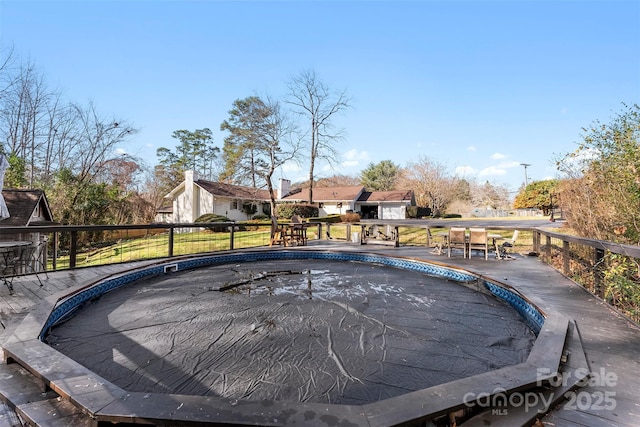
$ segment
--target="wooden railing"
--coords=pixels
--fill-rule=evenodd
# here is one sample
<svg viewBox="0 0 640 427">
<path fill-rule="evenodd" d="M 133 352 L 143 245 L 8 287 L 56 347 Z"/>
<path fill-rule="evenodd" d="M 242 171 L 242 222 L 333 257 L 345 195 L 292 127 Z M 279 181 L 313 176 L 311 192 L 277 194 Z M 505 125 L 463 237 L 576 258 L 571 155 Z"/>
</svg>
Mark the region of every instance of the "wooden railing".
<svg viewBox="0 0 640 427">
<path fill-rule="evenodd" d="M 590 292 L 620 310 L 635 322 L 640 324 L 640 247 L 567 235 L 543 229 L 533 229 L 533 250 L 538 253 L 541 259 L 584 287 Z"/>
<path fill-rule="evenodd" d="M 268 246 L 270 242 L 270 226 L 229 222 L 225 223 L 203 223 L 126 225 L 48 226 L 8 227 L 0 228 L 0 240 L 17 240 L 46 241 L 45 250 L 40 254 L 42 265 L 46 265 L 49 271 L 144 260 L 224 250 Z M 518 228 L 521 232 L 516 251 L 537 253 L 541 259 L 582 285 L 589 291 L 621 310 L 636 322 L 640 322 L 640 247 L 577 237 L 541 228 Z M 424 223 L 399 224 L 382 222 L 353 224 L 312 223 L 308 229 L 308 238 L 349 242 L 359 238 L 362 243 L 384 243 L 396 246 L 432 246 L 431 230 L 439 227 Z M 507 235 L 513 233 L 514 227 L 490 227 Z M 372 237 L 372 225 L 376 225 L 383 238 Z M 455 226 L 455 220 L 446 226 Z"/>
</svg>

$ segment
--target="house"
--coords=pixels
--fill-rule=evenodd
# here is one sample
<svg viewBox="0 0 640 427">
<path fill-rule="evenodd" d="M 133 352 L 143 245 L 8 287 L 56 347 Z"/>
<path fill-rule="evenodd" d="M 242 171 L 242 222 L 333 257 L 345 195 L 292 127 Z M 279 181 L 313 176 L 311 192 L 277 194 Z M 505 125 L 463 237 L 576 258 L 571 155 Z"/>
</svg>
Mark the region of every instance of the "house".
<svg viewBox="0 0 640 427">
<path fill-rule="evenodd" d="M 3 231 L 3 228 L 54 225 L 59 224 L 53 221 L 53 217 L 46 197 L 44 191 L 40 190 L 3 189 L 2 194 L 8 211 L 10 216 L 0 220 L 0 241 L 11 242 L 11 241 L 32 242 L 35 246 L 33 257 L 34 264 L 30 267 L 36 271 L 45 269 L 47 258 L 47 234 L 36 231 L 32 231 L 16 233 L 15 232 Z"/>
<path fill-rule="evenodd" d="M 269 206 L 270 196 L 269 191 L 198 179 L 194 171 L 186 171 L 184 181 L 164 197 L 169 201 L 156 212 L 156 222 L 192 223 L 201 215 L 211 213 L 221 215 L 236 221 L 246 220 L 257 214 L 270 214 Z M 360 212 L 364 218 L 391 219 L 406 219 L 406 206 L 415 206 L 415 198 L 412 190 L 366 192 L 363 186 L 345 186 L 343 187 L 322 187 L 313 189 L 313 202 L 319 206 L 319 216 L 345 213 L 349 211 Z M 292 190 L 289 180 L 281 179 L 277 188 L 277 202 L 282 203 L 304 203 L 309 201 L 309 188 Z"/>
<path fill-rule="evenodd" d="M 342 187 L 322 187 L 313 189 L 313 202 L 318 204 L 320 217 L 333 214 L 342 214 L 348 211 L 359 212 L 363 219 L 406 219 L 406 207 L 416 205 L 413 190 L 381 191 L 366 192 L 363 186 L 346 186 Z M 303 203 L 309 201 L 309 188 L 289 190 L 290 184 L 289 180 L 281 180 L 279 188 L 279 200 L 286 202 Z"/>
<path fill-rule="evenodd" d="M 416 206 L 415 196 L 413 190 L 399 190 L 395 191 L 384 191 L 362 192 L 355 205 L 358 212 L 360 212 L 363 218 L 394 219 L 406 219 L 406 208 L 409 206 Z"/>
<path fill-rule="evenodd" d="M 2 239 L 6 237 L 2 231 L 2 227 L 14 227 L 44 225 L 55 225 L 48 201 L 45 196 L 44 191 L 35 189 L 31 190 L 15 189 L 3 189 L 2 194 L 10 216 L 0 220 L 0 235 Z"/>
<path fill-rule="evenodd" d="M 184 181 L 164 197 L 169 201 L 171 208 L 166 207 L 157 213 L 156 222 L 192 223 L 202 215 L 211 213 L 221 215 L 236 221 L 247 220 L 257 214 L 269 213 L 269 191 L 199 179 L 196 173 L 192 171 L 186 171 Z"/>
<path fill-rule="evenodd" d="M 345 186 L 343 187 L 327 187 L 313 188 L 313 202 L 317 204 L 319 209 L 319 216 L 324 216 L 334 214 L 343 214 L 349 211 L 357 211 L 356 202 L 364 190 L 363 186 Z M 278 193 L 285 194 L 278 199 L 283 202 L 298 203 L 305 203 L 309 201 L 309 188 L 297 189 L 292 191 L 288 189 L 288 180 L 281 180 L 280 188 L 283 189 Z"/>
</svg>

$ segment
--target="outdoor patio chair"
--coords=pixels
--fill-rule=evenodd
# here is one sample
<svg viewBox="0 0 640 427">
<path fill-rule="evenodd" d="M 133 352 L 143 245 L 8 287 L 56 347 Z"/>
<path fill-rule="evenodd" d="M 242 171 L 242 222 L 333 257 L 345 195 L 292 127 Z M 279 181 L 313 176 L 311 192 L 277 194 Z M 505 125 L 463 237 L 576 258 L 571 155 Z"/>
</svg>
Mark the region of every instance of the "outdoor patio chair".
<svg viewBox="0 0 640 427">
<path fill-rule="evenodd" d="M 291 238 L 293 243 L 297 244 L 306 245 L 307 241 L 306 228 L 308 227 L 303 223 L 301 219 L 298 215 L 293 215 L 291 218 Z"/>
<path fill-rule="evenodd" d="M 17 275 L 34 273 L 41 287 L 44 286 L 39 276 L 39 271 L 34 265 L 39 267 L 43 265 L 37 258 L 36 255 L 40 245 L 38 244 L 31 244 L 22 246 L 16 247 L 11 256 L 7 258 L 2 272 L 2 274 L 6 283 L 11 293 L 13 290 L 13 280 Z"/>
<path fill-rule="evenodd" d="M 513 256 L 509 254 L 509 248 L 513 248 L 517 239 L 519 234 L 519 230 L 515 230 L 512 237 L 508 240 L 504 241 L 500 247 L 500 254 L 501 258 L 506 259 L 511 259 L 514 257 Z"/>
<path fill-rule="evenodd" d="M 469 248 L 469 259 L 471 259 L 472 250 L 480 250 L 484 251 L 485 260 L 488 260 L 488 256 L 489 246 L 487 232 L 485 228 L 470 228 L 469 243 L 468 250 Z"/>
<path fill-rule="evenodd" d="M 467 240 L 466 242 L 466 228 L 453 227 L 449 229 L 448 244 L 448 257 L 451 257 L 451 252 L 453 248 L 463 248 L 463 255 L 466 259 Z"/>
<path fill-rule="evenodd" d="M 435 234 L 431 232 L 431 228 L 427 228 L 427 247 L 432 248 L 431 253 L 438 255 L 443 255 L 447 246 L 447 240 L 448 234 L 441 231 Z"/>
</svg>

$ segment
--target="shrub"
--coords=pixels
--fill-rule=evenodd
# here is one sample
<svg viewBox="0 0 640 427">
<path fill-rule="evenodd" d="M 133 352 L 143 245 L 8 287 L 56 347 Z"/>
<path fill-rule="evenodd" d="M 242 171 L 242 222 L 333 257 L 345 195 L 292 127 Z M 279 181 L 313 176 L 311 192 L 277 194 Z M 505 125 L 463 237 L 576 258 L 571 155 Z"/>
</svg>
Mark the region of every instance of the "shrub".
<svg viewBox="0 0 640 427">
<path fill-rule="evenodd" d="M 342 222 L 342 219 L 340 214 L 332 214 L 334 215 L 330 215 L 322 217 L 318 217 L 308 218 L 309 223 L 310 222 L 319 222 L 334 223 L 338 223 Z"/>
<path fill-rule="evenodd" d="M 197 223 L 205 223 L 226 222 L 232 222 L 230 219 L 224 216 L 215 214 L 204 214 L 197 218 L 194 222 Z M 227 231 L 228 224 L 220 227 L 207 227 L 210 231 L 219 232 Z"/>
<path fill-rule="evenodd" d="M 352 212 L 350 213 L 342 214 L 341 217 L 341 222 L 351 223 L 355 223 L 360 221 L 360 215 L 357 213 Z"/>
<path fill-rule="evenodd" d="M 431 209 L 427 207 L 411 206 L 407 206 L 406 211 L 408 219 L 409 218 L 418 218 L 429 217 L 431 214 Z"/>
<path fill-rule="evenodd" d="M 252 217 L 252 220 L 261 220 L 259 221 L 269 220 L 270 222 L 270 216 L 265 214 L 257 214 Z"/>
<path fill-rule="evenodd" d="M 303 218 L 308 218 L 317 216 L 319 211 L 317 207 L 312 205 L 304 204 L 279 204 L 276 206 L 277 218 L 290 218 L 294 215 L 297 215 Z"/>
</svg>

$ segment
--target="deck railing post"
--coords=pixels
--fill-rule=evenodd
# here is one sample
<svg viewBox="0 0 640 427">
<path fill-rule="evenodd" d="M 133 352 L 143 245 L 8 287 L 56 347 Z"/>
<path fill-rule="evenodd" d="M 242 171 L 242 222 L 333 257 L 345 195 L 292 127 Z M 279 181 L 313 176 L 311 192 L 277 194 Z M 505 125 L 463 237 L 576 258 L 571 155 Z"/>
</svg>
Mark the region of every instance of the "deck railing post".
<svg viewBox="0 0 640 427">
<path fill-rule="evenodd" d="M 551 236 L 547 235 L 546 236 L 546 244 L 545 249 L 546 259 L 547 263 L 551 264 L 552 260 L 552 251 L 551 240 Z"/>
<path fill-rule="evenodd" d="M 395 226 L 395 247 L 399 247 L 400 245 L 399 227 L 400 226 Z"/>
<path fill-rule="evenodd" d="M 351 224 L 349 223 L 347 223 L 346 228 L 346 240 L 347 242 L 351 241 Z"/>
<path fill-rule="evenodd" d="M 594 293 L 600 297 L 604 297 L 602 286 L 604 282 L 604 271 L 605 269 L 603 265 L 604 262 L 605 252 L 603 249 L 595 248 L 594 253 L 594 258 L 593 262 L 594 270 Z"/>
<path fill-rule="evenodd" d="M 174 248 L 174 227 L 170 227 L 169 229 L 168 244 L 168 257 L 172 257 L 173 256 Z"/>
<path fill-rule="evenodd" d="M 234 233 L 235 227 L 235 221 L 229 228 L 230 232 L 230 236 L 229 240 L 230 244 L 230 248 L 228 249 L 233 250 L 234 248 L 234 241 L 235 231 Z"/>
<path fill-rule="evenodd" d="M 570 262 L 571 256 L 570 245 L 568 241 L 563 241 L 563 248 L 562 252 L 563 260 L 563 273 L 568 276 L 570 273 Z"/>
<path fill-rule="evenodd" d="M 57 268 L 58 249 L 59 243 L 59 235 L 58 231 L 53 233 L 52 246 L 52 268 L 54 272 Z"/>
<path fill-rule="evenodd" d="M 77 250 L 77 233 L 79 233 L 75 230 L 70 232 L 70 243 L 69 264 L 69 268 L 75 268 L 76 264 Z"/>
</svg>

